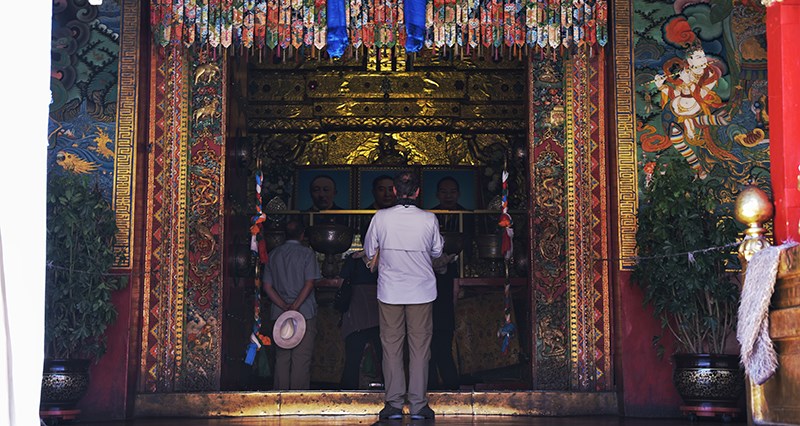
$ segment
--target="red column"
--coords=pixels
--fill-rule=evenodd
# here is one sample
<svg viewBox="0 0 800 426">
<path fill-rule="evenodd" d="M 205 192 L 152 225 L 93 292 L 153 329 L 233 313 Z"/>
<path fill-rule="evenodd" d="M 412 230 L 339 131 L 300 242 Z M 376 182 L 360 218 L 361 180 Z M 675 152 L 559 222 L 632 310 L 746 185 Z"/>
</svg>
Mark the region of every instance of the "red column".
<svg viewBox="0 0 800 426">
<path fill-rule="evenodd" d="M 767 7 L 767 36 L 770 132 L 770 149 L 771 175 L 775 205 L 774 231 L 776 243 L 780 243 L 788 237 L 800 242 L 798 227 L 800 220 L 800 193 L 798 187 L 800 155 L 800 0 L 785 0 Z"/>
</svg>

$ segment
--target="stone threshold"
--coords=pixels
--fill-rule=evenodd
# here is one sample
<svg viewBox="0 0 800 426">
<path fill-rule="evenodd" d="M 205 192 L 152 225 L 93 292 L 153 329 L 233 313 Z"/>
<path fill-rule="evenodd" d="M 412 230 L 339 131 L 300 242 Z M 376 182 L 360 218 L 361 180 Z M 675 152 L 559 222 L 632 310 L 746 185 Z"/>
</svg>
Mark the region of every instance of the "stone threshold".
<svg viewBox="0 0 800 426">
<path fill-rule="evenodd" d="M 383 391 L 278 391 L 272 392 L 216 392 L 137 394 L 135 402 L 134 416 L 138 418 L 147 417 L 231 417 L 301 415 L 320 415 L 375 416 L 383 406 Z M 500 391 L 482 392 L 472 391 L 468 392 L 429 392 L 429 404 L 438 415 L 496 415 L 519 416 L 566 416 L 619 415 L 617 394 L 613 392 L 525 391 Z"/>
</svg>

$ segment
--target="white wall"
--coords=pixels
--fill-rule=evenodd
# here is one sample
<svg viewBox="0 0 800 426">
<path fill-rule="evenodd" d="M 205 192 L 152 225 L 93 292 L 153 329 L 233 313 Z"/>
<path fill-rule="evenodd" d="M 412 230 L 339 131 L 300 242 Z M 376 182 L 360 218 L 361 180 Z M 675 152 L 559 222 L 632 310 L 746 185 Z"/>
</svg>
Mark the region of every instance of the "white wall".
<svg viewBox="0 0 800 426">
<path fill-rule="evenodd" d="M 0 38 L 3 42 L 3 63 L 0 67 L 0 208 L 0 425 L 39 425 L 39 401 L 44 345 L 45 219 L 46 157 L 48 120 L 52 0 L 47 0 L 4 1 L 0 13 Z"/>
</svg>

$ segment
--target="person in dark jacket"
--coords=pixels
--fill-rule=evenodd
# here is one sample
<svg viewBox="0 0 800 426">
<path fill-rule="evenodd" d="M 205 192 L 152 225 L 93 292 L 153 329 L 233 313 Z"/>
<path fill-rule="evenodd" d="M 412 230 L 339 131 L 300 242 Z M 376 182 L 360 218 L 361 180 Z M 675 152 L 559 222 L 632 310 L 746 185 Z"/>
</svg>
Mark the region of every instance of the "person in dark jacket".
<svg viewBox="0 0 800 426">
<path fill-rule="evenodd" d="M 379 331 L 379 322 L 377 296 L 377 283 L 378 273 L 370 271 L 366 264 L 366 258 L 363 250 L 349 254 L 346 258 L 339 275 L 345 280 L 349 280 L 352 287 L 352 294 L 348 310 L 343 313 L 342 317 L 341 332 L 345 342 L 345 362 L 340 385 L 342 389 L 359 389 L 359 382 L 362 360 L 366 349 L 370 344 L 375 358 L 373 359 L 375 367 L 379 373 L 382 353 Z M 366 231 L 365 226 L 362 230 L 362 238 Z"/>
</svg>

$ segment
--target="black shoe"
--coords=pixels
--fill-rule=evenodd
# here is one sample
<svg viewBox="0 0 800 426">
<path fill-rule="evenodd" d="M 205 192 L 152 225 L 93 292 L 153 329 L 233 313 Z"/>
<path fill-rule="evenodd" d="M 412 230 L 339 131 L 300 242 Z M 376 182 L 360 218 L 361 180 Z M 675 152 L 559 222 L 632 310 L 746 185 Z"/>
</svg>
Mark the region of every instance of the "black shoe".
<svg viewBox="0 0 800 426">
<path fill-rule="evenodd" d="M 385 403 L 384 407 L 379 413 L 379 419 L 383 420 L 388 419 L 394 419 L 392 420 L 402 419 L 403 415 L 402 414 L 402 409 L 393 407 L 389 403 Z"/>
<path fill-rule="evenodd" d="M 419 410 L 416 414 L 411 414 L 411 418 L 415 420 L 428 419 L 434 419 L 435 415 L 434 411 L 426 404 L 426 405 Z"/>
</svg>

